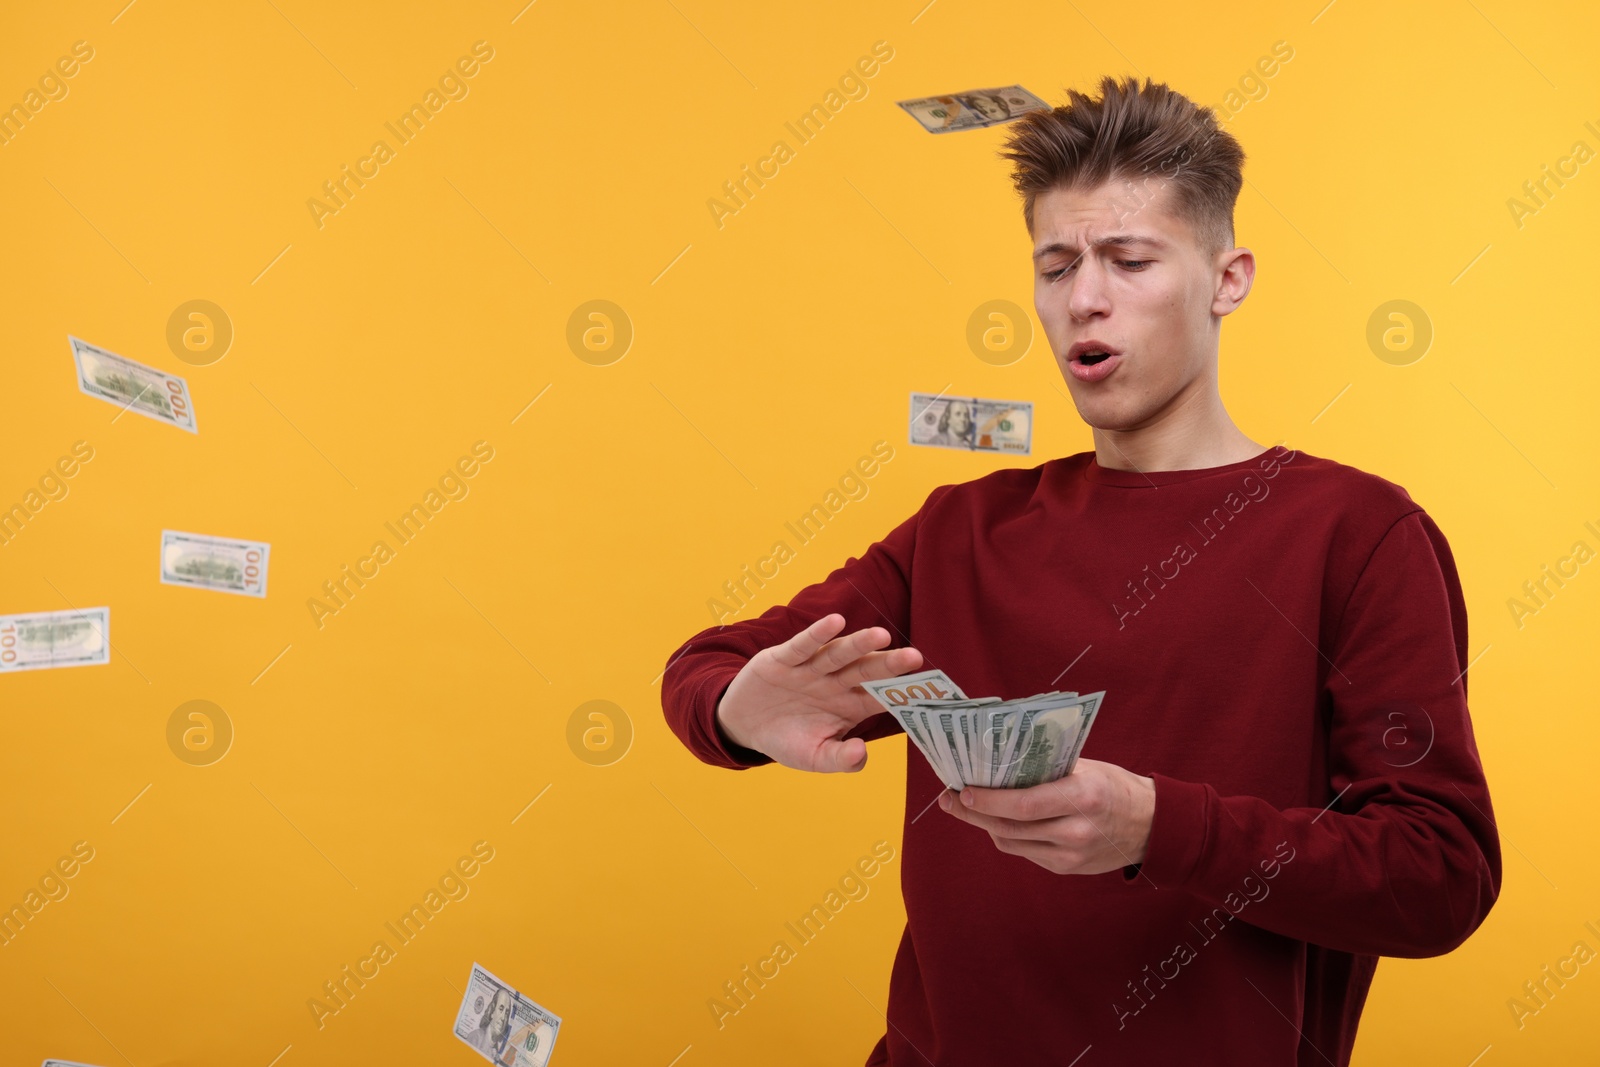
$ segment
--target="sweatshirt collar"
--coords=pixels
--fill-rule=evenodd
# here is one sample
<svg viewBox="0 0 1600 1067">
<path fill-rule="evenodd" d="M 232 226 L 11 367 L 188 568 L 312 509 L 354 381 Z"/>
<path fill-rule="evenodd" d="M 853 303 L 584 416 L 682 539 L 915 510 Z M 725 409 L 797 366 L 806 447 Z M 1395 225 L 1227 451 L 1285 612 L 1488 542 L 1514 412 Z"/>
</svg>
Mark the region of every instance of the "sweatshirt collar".
<svg viewBox="0 0 1600 1067">
<path fill-rule="evenodd" d="M 1181 483 L 1208 477 L 1251 469 L 1270 458 L 1281 459 L 1291 452 L 1284 445 L 1278 445 L 1250 458 L 1219 466 L 1193 469 L 1149 471 L 1126 470 L 1099 466 L 1094 451 L 1085 452 L 1084 478 L 1092 483 L 1125 488 L 1151 488 Z"/>
</svg>

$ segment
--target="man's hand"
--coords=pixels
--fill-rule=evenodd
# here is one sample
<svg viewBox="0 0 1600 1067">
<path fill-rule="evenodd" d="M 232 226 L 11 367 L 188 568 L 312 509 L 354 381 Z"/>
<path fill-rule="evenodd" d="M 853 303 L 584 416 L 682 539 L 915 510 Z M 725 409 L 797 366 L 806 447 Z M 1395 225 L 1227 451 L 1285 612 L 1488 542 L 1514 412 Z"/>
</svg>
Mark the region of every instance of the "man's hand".
<svg viewBox="0 0 1600 1067">
<path fill-rule="evenodd" d="M 1057 874 L 1100 874 L 1145 860 L 1155 802 L 1154 779 L 1136 775 L 1115 764 L 1080 758 L 1071 773 L 1062 779 L 1023 789 L 965 788 L 959 795 L 948 789 L 939 798 L 941 809 L 988 832 L 999 851 L 1022 856 Z"/>
<path fill-rule="evenodd" d="M 824 616 L 786 642 L 764 649 L 751 658 L 730 684 L 717 708 L 717 721 L 728 738 L 738 745 L 763 753 L 779 763 L 797 769 L 823 772 L 860 770 L 868 760 L 865 739 L 840 740 L 853 726 L 884 709 L 858 685 L 863 681 L 894 677 L 920 668 L 922 653 L 911 647 L 878 652 L 892 639 L 884 627 L 872 627 L 835 639 L 846 623 L 843 616 L 836 613 Z"/>
</svg>

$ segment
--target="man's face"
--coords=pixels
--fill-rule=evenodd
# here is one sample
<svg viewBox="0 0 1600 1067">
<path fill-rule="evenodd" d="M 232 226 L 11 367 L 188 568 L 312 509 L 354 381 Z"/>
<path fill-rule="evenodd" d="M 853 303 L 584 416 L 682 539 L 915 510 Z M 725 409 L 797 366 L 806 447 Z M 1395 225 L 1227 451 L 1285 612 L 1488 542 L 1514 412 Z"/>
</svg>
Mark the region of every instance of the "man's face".
<svg viewBox="0 0 1600 1067">
<path fill-rule="evenodd" d="M 1229 253 L 1205 251 L 1188 223 L 1167 210 L 1172 190 L 1161 182 L 1134 183 L 1114 179 L 1095 189 L 1054 189 L 1037 196 L 1034 213 L 1035 307 L 1080 416 L 1094 428 L 1124 431 L 1137 430 L 1156 423 L 1214 380 L 1220 318 L 1237 302 L 1218 295 Z M 1099 369 L 1071 360 L 1073 344 L 1095 341 L 1115 354 Z M 1082 380 L 1074 370 L 1091 377 L 1104 374 L 1099 380 Z"/>
<path fill-rule="evenodd" d="M 509 998 L 497 992 L 490 1011 L 490 1032 L 500 1032 L 507 1028 L 511 1011 L 511 1003 Z"/>
<path fill-rule="evenodd" d="M 954 401 L 950 404 L 948 425 L 950 434 L 959 437 L 967 436 L 970 426 L 970 413 L 969 406 L 963 401 Z"/>
</svg>

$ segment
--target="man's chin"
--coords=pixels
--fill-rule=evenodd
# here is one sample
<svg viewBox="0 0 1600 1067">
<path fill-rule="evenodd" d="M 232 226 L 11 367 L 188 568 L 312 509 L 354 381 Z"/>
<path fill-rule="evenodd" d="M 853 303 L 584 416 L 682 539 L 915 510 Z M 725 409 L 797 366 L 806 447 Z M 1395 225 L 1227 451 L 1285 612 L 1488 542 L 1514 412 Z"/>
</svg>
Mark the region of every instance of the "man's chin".
<svg viewBox="0 0 1600 1067">
<path fill-rule="evenodd" d="M 1097 386 L 1079 382 L 1070 375 L 1063 372 L 1066 388 L 1081 420 L 1095 430 L 1124 431 L 1138 427 L 1147 418 L 1147 412 L 1132 408 L 1125 398 L 1108 396 Z"/>
<path fill-rule="evenodd" d="M 1086 407 L 1081 403 L 1077 403 L 1078 413 L 1085 424 L 1097 431 L 1128 433 L 1140 429 L 1147 424 L 1148 418 L 1145 412 L 1127 409 L 1120 405 L 1112 405 L 1101 403 L 1091 403 Z"/>
<path fill-rule="evenodd" d="M 1134 434 L 1151 425 L 1148 417 L 1141 411 L 1080 411 L 1078 412 L 1087 426 L 1104 434 Z"/>
</svg>

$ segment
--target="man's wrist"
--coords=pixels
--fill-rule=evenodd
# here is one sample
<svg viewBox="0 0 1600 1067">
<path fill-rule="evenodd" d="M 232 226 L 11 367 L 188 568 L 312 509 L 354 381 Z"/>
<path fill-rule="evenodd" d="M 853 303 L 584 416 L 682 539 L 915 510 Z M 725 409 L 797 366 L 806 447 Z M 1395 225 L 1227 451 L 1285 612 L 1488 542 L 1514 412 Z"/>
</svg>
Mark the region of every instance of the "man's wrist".
<svg viewBox="0 0 1600 1067">
<path fill-rule="evenodd" d="M 1155 789 L 1153 777 L 1139 776 L 1133 786 L 1135 822 L 1139 835 L 1130 865 L 1142 864 L 1147 857 L 1155 809 Z"/>
<path fill-rule="evenodd" d="M 1216 794 L 1208 785 L 1179 780 L 1155 771 L 1151 776 L 1154 783 L 1155 809 L 1144 859 L 1140 866 L 1143 877 L 1158 888 L 1181 888 L 1187 883 L 1209 847 L 1209 798 Z"/>
<path fill-rule="evenodd" d="M 749 747 L 741 744 L 735 737 L 734 732 L 729 727 L 724 714 L 723 705 L 726 694 L 726 689 L 719 699 L 714 714 L 714 725 L 719 738 L 726 744 L 739 747 Z"/>
<path fill-rule="evenodd" d="M 719 741 L 727 752 L 740 762 L 765 761 L 770 757 L 745 743 L 730 730 L 723 715 L 722 704 L 726 691 L 724 689 L 724 696 L 719 698 L 713 718 L 713 727 Z"/>
</svg>

